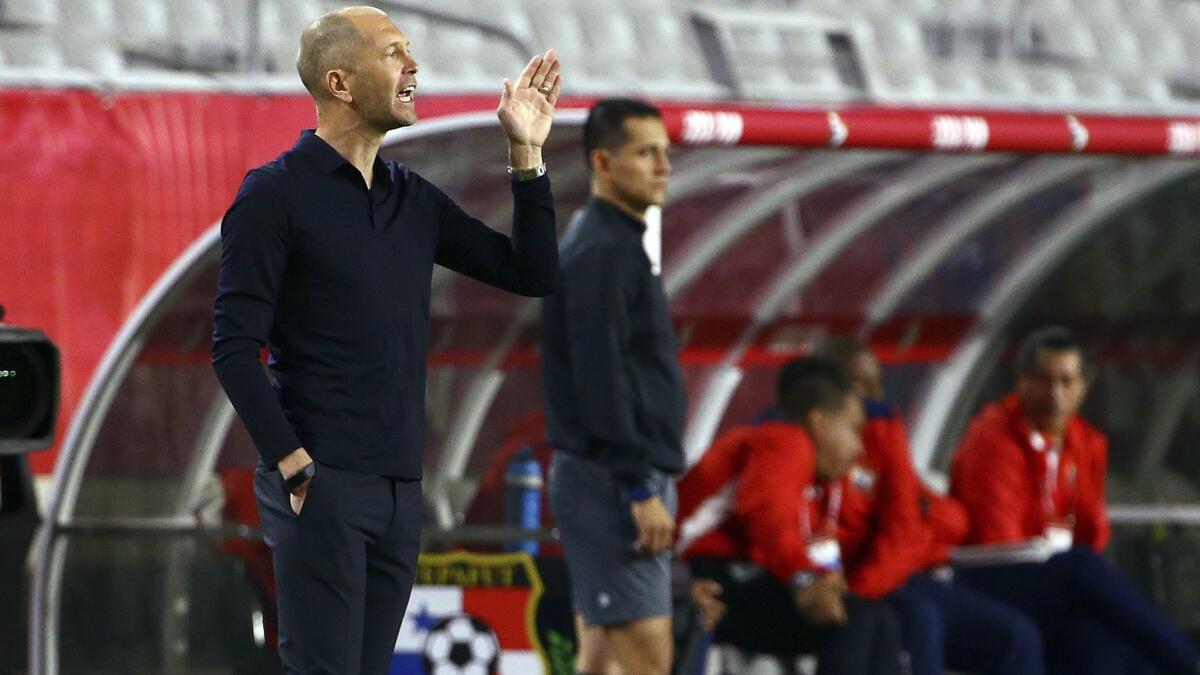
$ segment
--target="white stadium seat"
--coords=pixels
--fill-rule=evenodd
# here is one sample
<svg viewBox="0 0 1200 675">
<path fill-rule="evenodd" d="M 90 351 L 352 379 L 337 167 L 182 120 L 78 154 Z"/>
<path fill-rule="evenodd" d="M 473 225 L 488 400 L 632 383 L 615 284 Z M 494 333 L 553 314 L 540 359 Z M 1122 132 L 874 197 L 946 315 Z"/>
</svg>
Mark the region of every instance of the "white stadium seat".
<svg viewBox="0 0 1200 675">
<path fill-rule="evenodd" d="M 638 58 L 638 76 L 643 85 L 652 91 L 696 97 L 720 96 L 727 93 L 713 79 L 686 12 L 677 11 L 663 2 L 650 2 L 640 9 L 636 2 L 627 3 L 624 10 L 633 17 L 634 29 L 639 41 L 640 53 L 652 53 L 654 58 Z"/>
<path fill-rule="evenodd" d="M 1123 95 L 1123 90 L 1119 82 L 1115 77 L 1108 73 L 1097 71 L 1080 71 L 1073 74 L 1076 91 L 1081 100 L 1101 104 L 1119 104 Z"/>
<path fill-rule="evenodd" d="M 1130 30 L 1120 30 L 1104 29 L 1099 26 L 1094 26 L 1093 34 L 1097 42 L 1099 59 L 1108 66 L 1119 69 L 1134 67 L 1139 63 L 1141 58 L 1140 49 L 1136 36 Z"/>
<path fill-rule="evenodd" d="M 1011 60 L 1001 60 L 980 65 L 979 71 L 982 86 L 989 96 L 994 97 L 998 100 L 1009 103 L 1030 98 L 1031 88 L 1023 69 L 1019 64 Z"/>
<path fill-rule="evenodd" d="M 1124 76 L 1122 80 L 1122 86 L 1126 99 L 1135 102 L 1164 103 L 1171 101 L 1171 94 L 1168 86 L 1164 78 L 1138 73 Z"/>
<path fill-rule="evenodd" d="M 233 44 L 230 33 L 225 30 L 224 16 L 216 0 L 168 0 L 168 18 L 172 35 L 184 37 L 179 42 L 179 54 L 184 64 L 199 68 L 232 67 L 236 62 L 237 47 Z"/>
<path fill-rule="evenodd" d="M 4 0 L 0 5 L 0 27 L 47 27 L 55 25 L 59 20 L 59 10 L 58 3 L 54 0 Z"/>
<path fill-rule="evenodd" d="M 124 53 L 166 60 L 179 38 L 171 34 L 166 5 L 162 0 L 113 0 L 116 16 L 118 43 Z"/>
<path fill-rule="evenodd" d="M 985 91 L 984 86 L 979 74 L 979 68 L 972 63 L 959 60 L 937 59 L 929 61 L 929 71 L 938 90 L 939 97 L 944 97 L 954 102 L 979 100 Z"/>
<path fill-rule="evenodd" d="M 923 58 L 925 51 L 924 41 L 919 23 L 910 16 L 893 16 L 877 17 L 872 23 L 874 38 L 882 53 L 890 57 L 897 57 L 909 59 L 916 58 Z"/>
<path fill-rule="evenodd" d="M 1155 27 L 1143 26 L 1136 29 L 1142 58 L 1138 66 L 1149 67 L 1159 72 L 1166 73 L 1185 70 L 1188 65 L 1188 50 L 1174 27 L 1169 24 Z"/>
<path fill-rule="evenodd" d="M 1033 15 L 1034 26 L 1039 30 L 1043 51 L 1051 56 L 1078 60 L 1092 60 L 1098 57 L 1098 49 L 1090 26 L 1076 16 L 1045 13 L 1038 12 Z"/>
<path fill-rule="evenodd" d="M 63 70 L 66 66 L 66 61 L 55 39 L 45 33 L 36 33 L 20 30 L 0 30 L 0 52 L 4 52 L 6 65 L 27 68 L 38 68 L 50 70 Z"/>
<path fill-rule="evenodd" d="M 270 66 L 275 72 L 294 73 L 300 35 L 306 26 L 326 11 L 321 4 L 312 0 L 262 0 L 263 16 L 260 28 L 266 57 Z"/>
<path fill-rule="evenodd" d="M 1037 64 L 1026 67 L 1025 72 L 1033 96 L 1048 103 L 1061 105 L 1072 101 L 1076 96 L 1075 82 L 1069 71 L 1061 67 Z"/>
<path fill-rule="evenodd" d="M 108 75 L 119 73 L 125 68 L 125 62 L 117 42 L 117 21 L 115 8 L 111 0 L 60 0 L 61 21 L 57 33 L 67 65 Z"/>
</svg>

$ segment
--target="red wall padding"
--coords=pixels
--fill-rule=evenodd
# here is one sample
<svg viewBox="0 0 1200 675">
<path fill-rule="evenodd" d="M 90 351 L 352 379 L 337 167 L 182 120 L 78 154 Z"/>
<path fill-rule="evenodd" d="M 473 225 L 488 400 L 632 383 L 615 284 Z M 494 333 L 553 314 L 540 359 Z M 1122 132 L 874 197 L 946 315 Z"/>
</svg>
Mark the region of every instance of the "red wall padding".
<svg viewBox="0 0 1200 675">
<path fill-rule="evenodd" d="M 269 160 L 292 143 L 299 129 L 315 125 L 313 104 L 304 96 L 254 96 L 200 93 L 126 94 L 108 97 L 88 91 L 0 91 L 0 185 L 3 189 L 2 250 L 0 261 L 0 304 L 6 306 L 8 322 L 42 329 L 58 344 L 63 356 L 63 397 L 57 437 L 61 442 L 74 409 L 108 344 L 142 296 L 170 264 L 199 234 L 221 217 L 247 169 Z M 30 456 L 35 473 L 51 471 L 58 448 Z"/>
</svg>

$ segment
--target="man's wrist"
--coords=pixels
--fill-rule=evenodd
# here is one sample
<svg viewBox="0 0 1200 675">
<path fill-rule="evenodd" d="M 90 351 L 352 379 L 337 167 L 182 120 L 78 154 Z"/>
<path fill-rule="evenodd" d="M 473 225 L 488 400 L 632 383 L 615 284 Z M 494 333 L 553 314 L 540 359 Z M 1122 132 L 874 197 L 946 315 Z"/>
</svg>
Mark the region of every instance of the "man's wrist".
<svg viewBox="0 0 1200 675">
<path fill-rule="evenodd" d="M 632 502 L 642 502 L 651 499 L 657 495 L 652 486 L 646 483 L 638 483 L 628 487 L 628 491 L 629 497 Z"/>
<path fill-rule="evenodd" d="M 542 153 L 542 147 L 525 144 L 514 144 L 510 142 L 508 148 L 508 164 L 515 171 L 519 171 L 535 168 L 543 164 Z"/>
<path fill-rule="evenodd" d="M 295 494 L 307 483 L 311 480 L 315 473 L 315 461 L 310 463 L 286 479 L 285 480 L 285 485 L 289 493 Z"/>
<path fill-rule="evenodd" d="M 547 173 L 547 166 L 543 163 L 532 168 L 524 169 L 517 169 L 511 166 L 508 167 L 508 172 L 512 179 L 518 182 L 522 182 L 534 180 L 543 176 Z"/>
<path fill-rule="evenodd" d="M 312 458 L 302 446 L 279 460 L 276 467 L 285 479 L 289 478 L 296 473 L 313 462 Z"/>
</svg>

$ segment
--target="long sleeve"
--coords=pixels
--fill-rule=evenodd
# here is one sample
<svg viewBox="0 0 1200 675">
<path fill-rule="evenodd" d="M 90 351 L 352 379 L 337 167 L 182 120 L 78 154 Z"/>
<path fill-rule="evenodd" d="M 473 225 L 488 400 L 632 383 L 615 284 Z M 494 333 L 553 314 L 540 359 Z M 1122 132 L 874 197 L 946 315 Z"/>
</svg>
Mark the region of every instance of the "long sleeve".
<svg viewBox="0 0 1200 675">
<path fill-rule="evenodd" d="M 440 200 L 438 240 L 435 260 L 439 264 L 480 281 L 517 294 L 534 297 L 544 296 L 554 292 L 558 270 L 558 251 L 556 237 L 555 214 L 549 176 L 544 176 L 530 181 L 513 181 L 513 233 L 511 238 L 490 228 L 480 221 L 468 215 L 451 199 L 439 191 Z"/>
<path fill-rule="evenodd" d="M 1107 511 L 1105 491 L 1107 468 L 1108 444 L 1106 439 L 1097 434 L 1087 442 L 1088 462 L 1080 482 L 1079 501 L 1076 515 L 1075 538 L 1077 543 L 1089 545 L 1099 552 L 1104 552 L 1111 537 L 1111 527 Z"/>
<path fill-rule="evenodd" d="M 265 463 L 270 466 L 302 445 L 286 417 L 260 360 L 260 351 L 266 344 L 274 318 L 277 296 L 288 258 L 288 225 L 279 192 L 263 172 L 251 172 L 246 176 L 235 200 L 222 220 L 217 299 L 215 303 L 212 360 L 215 371 L 232 404 L 244 422 Z"/>
<path fill-rule="evenodd" d="M 800 512 L 809 508 L 804 493 L 805 487 L 813 484 L 815 471 L 812 457 L 778 445 L 758 442 L 748 454 L 737 493 L 735 513 L 745 529 L 752 560 L 786 583 L 799 571 L 811 571 L 814 567 L 808 557 L 800 520 Z"/>
<path fill-rule="evenodd" d="M 865 557 L 848 575 L 848 583 L 854 592 L 866 598 L 880 598 L 904 584 L 911 575 L 921 569 L 932 543 L 932 530 L 924 521 L 920 510 L 921 488 L 911 461 L 903 425 L 896 419 L 879 424 L 886 427 L 875 441 L 884 444 L 887 463 L 879 472 L 878 503 L 879 525 Z"/>
<path fill-rule="evenodd" d="M 969 534 L 970 524 L 968 515 L 965 509 L 956 499 L 936 493 L 922 485 L 921 490 L 921 498 L 927 511 L 926 519 L 933 532 L 933 542 L 926 563 L 930 565 L 942 564 L 947 560 L 952 549 L 962 543 Z"/>
<path fill-rule="evenodd" d="M 580 421 L 591 438 L 604 446 L 604 454 L 615 476 L 626 485 L 643 484 L 650 474 L 649 451 L 635 429 L 635 411 L 639 403 L 631 378 L 628 360 L 631 344 L 629 306 L 638 289 L 639 278 L 630 255 L 618 246 L 595 246 L 583 252 L 573 260 L 570 268 L 571 278 L 561 289 L 568 319 L 567 336 L 572 374 L 573 390 Z"/>
<path fill-rule="evenodd" d="M 1034 497 L 1033 490 L 1020 449 L 977 421 L 970 430 L 955 456 L 952 472 L 952 495 L 961 502 L 970 517 L 971 531 L 967 543 L 976 544 L 1017 543 L 1027 539 L 1024 526 L 1027 506 Z"/>
</svg>

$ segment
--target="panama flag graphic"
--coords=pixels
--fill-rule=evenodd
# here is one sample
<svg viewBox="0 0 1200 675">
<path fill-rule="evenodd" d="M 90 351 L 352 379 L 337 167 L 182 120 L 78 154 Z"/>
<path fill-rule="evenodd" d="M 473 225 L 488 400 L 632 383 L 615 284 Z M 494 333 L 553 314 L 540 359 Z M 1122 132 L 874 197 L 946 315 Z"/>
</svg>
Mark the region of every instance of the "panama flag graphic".
<svg viewBox="0 0 1200 675">
<path fill-rule="evenodd" d="M 455 552 L 421 555 L 415 585 L 396 644 L 390 675 L 544 675 L 548 670 L 537 637 L 535 623 L 537 604 L 542 594 L 542 583 L 531 558 L 525 554 L 484 554 Z"/>
</svg>

